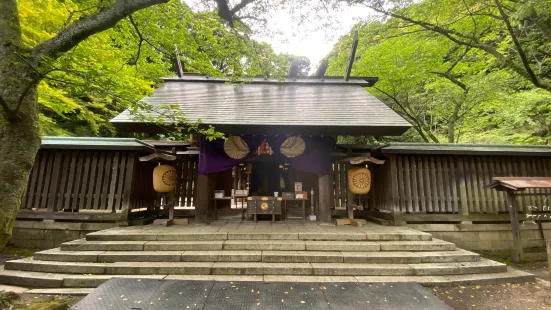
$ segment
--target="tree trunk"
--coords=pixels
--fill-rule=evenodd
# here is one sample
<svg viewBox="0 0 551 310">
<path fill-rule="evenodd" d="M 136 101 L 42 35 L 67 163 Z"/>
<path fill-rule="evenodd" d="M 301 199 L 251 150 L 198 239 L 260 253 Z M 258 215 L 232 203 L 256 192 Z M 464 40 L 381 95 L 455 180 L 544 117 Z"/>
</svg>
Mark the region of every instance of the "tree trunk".
<svg viewBox="0 0 551 310">
<path fill-rule="evenodd" d="M 448 139 L 448 143 L 456 143 L 455 138 L 455 128 L 459 115 L 460 110 L 463 102 L 459 103 L 456 102 L 454 108 L 453 112 L 449 119 L 448 120 L 447 129 Z"/>
<path fill-rule="evenodd" d="M 36 154 L 40 146 L 39 123 L 37 107 L 36 74 L 32 68 L 21 59 L 21 30 L 19 24 L 16 0 L 2 0 L 0 4 L 0 102 L 2 106 L 0 117 L 0 250 L 2 250 L 10 239 L 15 219 L 25 193 L 29 174 L 32 168 Z"/>
<path fill-rule="evenodd" d="M 37 103 L 36 90 L 32 89 L 29 93 L 20 111 L 21 118 L 15 122 L 8 121 L 6 117 L 0 118 L 0 229 L 0 252 L 10 239 L 15 219 L 25 193 L 29 175 L 33 165 L 36 154 L 40 146 L 39 123 L 37 109 Z"/>
</svg>

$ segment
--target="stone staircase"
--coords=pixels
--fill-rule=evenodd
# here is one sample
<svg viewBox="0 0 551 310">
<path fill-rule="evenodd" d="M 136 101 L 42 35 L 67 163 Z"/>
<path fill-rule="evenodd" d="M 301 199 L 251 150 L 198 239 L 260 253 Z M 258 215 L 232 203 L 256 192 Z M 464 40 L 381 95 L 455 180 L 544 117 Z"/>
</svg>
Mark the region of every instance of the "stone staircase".
<svg viewBox="0 0 551 310">
<path fill-rule="evenodd" d="M 63 288 L 86 288 L 95 287 L 113 277 L 208 280 L 245 281 L 372 282 L 417 282 L 426 285 L 447 285 L 481 283 L 523 282 L 536 280 L 532 274 L 512 269 L 508 269 L 506 265 L 482 258 L 478 254 L 456 248 L 454 244 L 432 238 L 430 234 L 403 227 L 392 227 L 369 224 L 359 228 L 347 226 L 324 226 L 301 221 L 296 224 L 281 224 L 240 222 L 236 224 L 218 221 L 210 225 L 190 225 L 166 227 L 150 226 L 115 228 L 88 234 L 86 238 L 64 243 L 61 247 L 35 253 L 34 257 L 6 262 L 4 269 L 0 271 L 0 283 L 30 287 Z"/>
</svg>

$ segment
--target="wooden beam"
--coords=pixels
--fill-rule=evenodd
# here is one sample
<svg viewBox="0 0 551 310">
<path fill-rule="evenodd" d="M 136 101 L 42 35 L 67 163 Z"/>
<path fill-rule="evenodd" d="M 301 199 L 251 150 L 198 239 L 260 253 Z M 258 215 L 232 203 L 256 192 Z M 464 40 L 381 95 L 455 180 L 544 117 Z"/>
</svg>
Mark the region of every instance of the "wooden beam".
<svg viewBox="0 0 551 310">
<path fill-rule="evenodd" d="M 327 173 L 326 175 L 318 175 L 318 211 L 319 221 L 323 223 L 331 223 L 331 199 L 330 194 L 331 186 L 330 177 Z"/>
<path fill-rule="evenodd" d="M 209 201 L 211 197 L 209 190 L 209 174 L 202 174 L 198 175 L 197 182 L 196 187 L 197 185 L 197 194 L 195 204 L 195 218 L 196 222 L 201 223 L 207 223 L 208 219 L 208 213 L 207 215 L 209 205 Z"/>
<path fill-rule="evenodd" d="M 322 60 L 319 66 L 316 71 L 315 76 L 320 78 L 324 77 L 325 74 L 328 67 L 328 60 L 324 59 L 325 60 Z"/>
<path fill-rule="evenodd" d="M 346 185 L 347 201 L 346 207 L 347 209 L 347 216 L 350 220 L 354 219 L 354 207 L 355 205 L 354 200 L 355 196 L 354 193 L 352 193 L 348 187 L 348 172 L 352 167 L 352 165 L 348 164 L 346 164 L 346 173 L 345 173 L 347 181 L 345 187 Z"/>
<path fill-rule="evenodd" d="M 355 59 L 355 55 L 358 44 L 358 31 L 355 31 L 351 49 L 350 58 L 349 56 L 348 64 L 346 72 L 344 79 L 346 81 L 348 81 L 350 77 L 353 64 Z"/>
<path fill-rule="evenodd" d="M 523 251 L 520 236 L 520 229 L 518 209 L 518 203 L 516 199 L 513 191 L 507 191 L 507 198 L 509 207 L 509 211 L 512 229 L 513 245 L 511 249 L 511 260 L 514 262 L 522 262 L 523 258 Z"/>
<path fill-rule="evenodd" d="M 139 161 L 144 162 L 152 161 L 157 160 L 174 161 L 178 158 L 174 155 L 170 155 L 168 154 L 155 152 L 145 156 L 139 157 Z"/>
<path fill-rule="evenodd" d="M 52 213 L 41 211 L 21 210 L 16 217 L 19 219 L 33 219 L 52 220 L 75 221 L 103 221 L 110 222 L 125 221 L 126 219 L 125 215 L 120 212 L 118 213 L 94 212 L 56 212 Z"/>
</svg>

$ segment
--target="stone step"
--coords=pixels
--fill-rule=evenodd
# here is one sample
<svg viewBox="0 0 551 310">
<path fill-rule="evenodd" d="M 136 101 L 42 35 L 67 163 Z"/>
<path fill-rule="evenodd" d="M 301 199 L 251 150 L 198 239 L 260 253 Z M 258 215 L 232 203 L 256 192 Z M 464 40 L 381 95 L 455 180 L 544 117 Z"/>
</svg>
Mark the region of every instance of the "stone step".
<svg viewBox="0 0 551 310">
<path fill-rule="evenodd" d="M 511 268 L 504 272 L 479 274 L 432 276 L 318 276 L 296 275 L 266 275 L 262 276 L 256 275 L 88 275 L 30 272 L 6 270 L 0 270 L 0 283 L 25 286 L 25 287 L 74 288 L 95 288 L 111 278 L 166 279 L 191 280 L 240 281 L 293 282 L 311 282 L 315 283 L 348 282 L 386 283 L 399 282 L 408 282 L 419 283 L 426 286 L 442 286 L 488 284 L 512 283 L 535 282 L 535 275 Z"/>
<path fill-rule="evenodd" d="M 432 241 L 393 241 L 379 242 L 381 247 L 381 251 L 410 251 L 414 252 L 429 251 L 455 251 L 455 245 L 456 244 L 433 238 Z"/>
<path fill-rule="evenodd" d="M 202 241 L 89 241 L 82 239 L 61 244 L 61 251 L 207 251 L 230 250 L 256 250 L 279 251 L 332 251 L 363 252 L 392 251 L 411 251 L 416 252 L 439 251 L 455 251 L 455 244 L 435 239 L 431 241 L 318 241 L 296 240 L 232 240 Z"/>
<path fill-rule="evenodd" d="M 450 263 L 446 263 L 404 264 L 352 264 L 344 263 L 340 264 L 320 263 L 312 263 L 313 271 L 313 275 L 328 276 L 392 276 L 410 276 L 419 275 L 424 276 L 462 274 L 489 273 L 506 272 L 507 265 L 484 259 L 476 262 Z"/>
<path fill-rule="evenodd" d="M 84 239 L 78 239 L 73 241 L 63 243 L 60 247 L 62 251 L 140 251 L 144 250 L 144 245 L 147 241 L 108 241 L 110 242 L 102 241 L 87 241 Z"/>
<path fill-rule="evenodd" d="M 253 262 L 215 262 L 212 267 L 212 274 L 215 275 L 280 275 L 284 274 L 291 275 L 312 275 L 312 266 L 308 263 L 275 263 Z"/>
<path fill-rule="evenodd" d="M 479 261 L 481 258 L 479 254 L 468 251 L 458 249 L 454 251 L 415 252 L 402 252 L 398 251 L 384 252 L 341 252 L 344 263 L 369 264 L 403 264 L 426 263 L 439 263 L 462 262 L 466 262 Z"/>
<path fill-rule="evenodd" d="M 225 275 L 75 275 L 65 274 L 62 282 L 63 287 L 96 287 L 109 280 L 109 279 L 116 278 L 159 279 L 183 280 L 206 281 L 248 281 L 246 282 L 255 281 L 263 281 L 263 276 L 259 276 Z"/>
<path fill-rule="evenodd" d="M 28 258 L 6 262 L 5 269 L 38 272 L 72 274 L 103 274 L 136 275 L 176 274 L 189 275 L 285 275 L 333 275 L 338 276 L 345 275 L 395 275 L 399 276 L 414 275 L 421 275 L 425 276 L 438 275 L 505 272 L 506 265 L 489 260 L 483 259 L 479 261 L 455 263 L 384 264 L 323 263 L 280 263 L 258 262 L 125 262 L 103 263 L 73 262 L 42 261 Z"/>
<path fill-rule="evenodd" d="M 181 261 L 191 262 L 195 261 L 196 262 L 258 262 L 262 261 L 262 251 L 237 251 L 225 250 L 223 251 L 185 251 L 181 256 Z"/>
<path fill-rule="evenodd" d="M 343 263 L 343 255 L 339 252 L 303 251 L 262 251 L 262 262 L 271 263 L 309 263 L 313 262 L 338 263 Z"/>
<path fill-rule="evenodd" d="M 504 283 L 515 283 L 536 282 L 535 275 L 509 267 L 505 272 L 482 274 L 454 275 L 436 276 L 300 276 L 278 275 L 268 275 L 264 276 L 264 281 L 269 282 L 314 282 L 318 283 L 347 282 L 380 283 L 407 282 L 418 283 L 425 286 L 447 286 L 470 285 L 483 285 L 485 284 L 492 285 Z"/>
<path fill-rule="evenodd" d="M 37 272 L 27 272 L 19 270 L 7 270 L 3 267 L 0 267 L 0 284 L 16 285 L 17 286 L 30 287 L 53 288 L 62 286 L 63 280 L 65 275 L 61 274 L 57 274 Z"/>
<path fill-rule="evenodd" d="M 36 252 L 32 255 L 35 260 L 49 261 L 72 262 L 98 262 L 98 255 L 106 252 L 100 251 L 62 251 L 61 248 L 53 248 L 53 249 Z M 114 253 L 126 253 L 118 251 Z M 131 253 L 137 253 L 136 251 Z"/>
<path fill-rule="evenodd" d="M 140 229 L 130 230 L 120 230 L 114 229 L 90 233 L 86 235 L 86 240 L 91 241 L 203 241 L 226 240 L 308 240 L 331 241 L 432 241 L 432 234 L 413 230 L 404 229 L 399 232 L 376 229 L 375 231 L 331 232 L 273 232 L 269 231 L 239 232 L 207 232 L 187 231 L 180 228 L 178 230 L 174 229 L 166 229 L 162 231 Z"/>
<path fill-rule="evenodd" d="M 305 250 L 305 241 L 301 240 L 228 240 L 224 242 L 224 250 L 264 250 L 287 251 L 301 251 Z"/>
<path fill-rule="evenodd" d="M 246 262 L 297 263 L 301 262 L 342 263 L 398 264 L 454 262 L 480 261 L 480 256 L 475 253 L 463 250 L 434 252 L 340 252 L 318 251 L 263 251 L 241 250 L 206 251 L 61 251 L 59 247 L 49 250 L 34 253 L 34 259 L 44 261 L 75 262 L 176 262 L 180 261 L 199 262 Z"/>
</svg>

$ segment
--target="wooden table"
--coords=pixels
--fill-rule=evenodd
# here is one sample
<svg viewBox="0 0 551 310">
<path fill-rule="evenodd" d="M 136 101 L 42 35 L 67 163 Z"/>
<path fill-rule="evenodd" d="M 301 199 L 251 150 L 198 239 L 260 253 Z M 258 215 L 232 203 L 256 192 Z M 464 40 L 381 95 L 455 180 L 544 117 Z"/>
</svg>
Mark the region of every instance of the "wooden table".
<svg viewBox="0 0 551 310">
<path fill-rule="evenodd" d="M 252 216 L 255 222 L 257 221 L 257 215 L 272 215 L 272 222 L 275 222 L 275 216 L 278 215 L 282 217 L 281 197 L 265 196 L 249 196 L 247 199 L 247 220 Z M 263 205 L 266 209 L 261 209 Z"/>
</svg>

